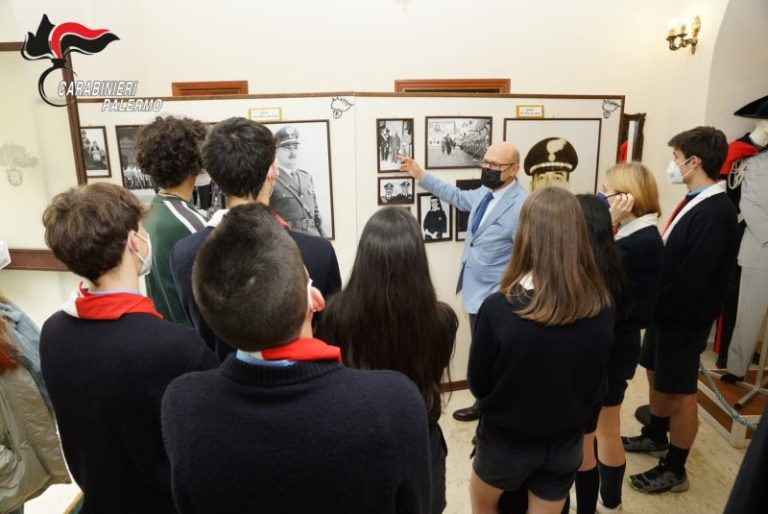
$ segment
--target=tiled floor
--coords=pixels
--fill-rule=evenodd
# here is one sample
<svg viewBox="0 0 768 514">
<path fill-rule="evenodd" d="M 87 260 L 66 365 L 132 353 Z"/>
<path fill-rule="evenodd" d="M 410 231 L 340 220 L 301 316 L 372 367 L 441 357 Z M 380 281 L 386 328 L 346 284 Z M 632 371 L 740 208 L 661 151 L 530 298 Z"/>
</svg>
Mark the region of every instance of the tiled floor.
<svg viewBox="0 0 768 514">
<path fill-rule="evenodd" d="M 687 493 L 653 496 L 643 495 L 624 486 L 624 512 L 631 514 L 694 514 L 722 513 L 745 450 L 733 449 L 707 422 L 702 421 L 696 443 L 691 452 L 688 463 L 688 471 L 691 488 Z M 453 410 L 470 404 L 472 395 L 467 391 L 459 391 L 451 395 L 441 422 L 449 447 L 447 474 L 448 506 L 444 514 L 466 514 L 470 512 L 467 482 L 471 468 L 469 459 L 470 443 L 476 424 L 455 422 L 450 415 Z M 77 486 L 53 486 L 42 496 L 26 504 L 26 514 L 58 514 L 64 511 L 78 492 Z M 622 418 L 624 433 L 633 435 L 639 431 L 639 424 L 633 419 L 633 412 L 637 406 L 647 402 L 647 383 L 643 372 L 638 372 L 627 392 Z M 655 465 L 655 458 L 639 455 L 628 455 L 627 473 L 638 473 Z M 705 362 L 712 360 L 710 354 L 705 356 Z"/>
</svg>

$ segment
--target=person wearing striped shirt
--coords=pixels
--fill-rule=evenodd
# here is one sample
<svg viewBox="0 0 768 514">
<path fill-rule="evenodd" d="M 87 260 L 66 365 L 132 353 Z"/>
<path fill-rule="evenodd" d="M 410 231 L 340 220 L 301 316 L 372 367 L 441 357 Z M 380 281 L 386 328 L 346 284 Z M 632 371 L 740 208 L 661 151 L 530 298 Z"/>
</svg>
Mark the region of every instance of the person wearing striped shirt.
<svg viewBox="0 0 768 514">
<path fill-rule="evenodd" d="M 136 142 L 137 161 L 142 171 L 150 175 L 158 190 L 150 205 L 150 212 L 144 223 L 152 245 L 152 271 L 145 277 L 147 294 L 153 301 L 157 310 L 166 320 L 191 326 L 179 299 L 170 269 L 170 251 L 177 241 L 204 228 L 207 219 L 191 204 L 196 178 L 201 172 L 202 168 L 200 148 L 207 131 L 203 123 L 196 120 L 169 116 L 164 118 L 159 117 L 139 131 Z"/>
</svg>

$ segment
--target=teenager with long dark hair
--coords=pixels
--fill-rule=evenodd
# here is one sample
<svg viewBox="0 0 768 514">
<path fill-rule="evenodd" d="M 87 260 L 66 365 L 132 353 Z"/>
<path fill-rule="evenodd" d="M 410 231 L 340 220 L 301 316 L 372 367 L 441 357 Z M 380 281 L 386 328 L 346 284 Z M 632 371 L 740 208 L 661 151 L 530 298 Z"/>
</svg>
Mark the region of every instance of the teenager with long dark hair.
<svg viewBox="0 0 768 514">
<path fill-rule="evenodd" d="M 613 236 L 611 213 L 605 198 L 589 194 L 583 194 L 576 196 L 584 214 L 593 255 L 598 269 L 601 273 L 606 286 L 613 298 L 616 308 L 616 331 L 614 343 L 610 350 L 607 369 L 608 383 L 608 391 L 597 405 L 593 416 L 587 424 L 584 438 L 582 463 L 576 478 L 575 502 L 571 501 L 571 506 L 579 513 L 595 514 L 597 507 L 600 477 L 595 451 L 595 441 L 599 416 L 603 417 L 603 409 L 608 409 L 622 402 L 628 379 L 633 375 L 639 353 L 639 329 L 636 338 L 623 336 L 618 330 L 629 314 L 629 286 L 623 267 L 622 258 Z M 601 513 L 612 511 L 601 505 Z M 621 448 L 618 430 L 614 434 Z M 618 483 L 618 495 L 620 500 L 621 483 Z"/>
<path fill-rule="evenodd" d="M 583 214 L 576 198 L 565 189 L 550 187 L 533 192 L 523 206 L 510 263 L 501 282 L 500 291 L 488 297 L 480 309 L 470 351 L 468 380 L 481 412 L 470 489 L 473 514 L 498 513 L 497 503 L 504 490 L 515 490 L 527 481 L 530 513 L 560 513 L 581 462 L 584 429 L 604 391 L 607 358 L 613 339 L 614 310 L 611 296 L 595 263 Z"/>
<path fill-rule="evenodd" d="M 428 413 L 432 467 L 433 513 L 441 513 L 445 506 L 445 461 L 447 450 L 438 421 L 441 414 L 441 398 L 440 383 L 453 351 L 458 321 L 454 312 L 448 305 L 438 301 L 430 276 L 426 254 L 418 223 L 412 215 L 396 206 L 380 210 L 369 219 L 363 231 L 349 282 L 343 291 L 329 300 L 318 330 L 318 337 L 341 347 L 344 361 L 348 366 L 363 369 L 388 369 L 402 372 L 414 382 L 423 396 Z"/>
</svg>

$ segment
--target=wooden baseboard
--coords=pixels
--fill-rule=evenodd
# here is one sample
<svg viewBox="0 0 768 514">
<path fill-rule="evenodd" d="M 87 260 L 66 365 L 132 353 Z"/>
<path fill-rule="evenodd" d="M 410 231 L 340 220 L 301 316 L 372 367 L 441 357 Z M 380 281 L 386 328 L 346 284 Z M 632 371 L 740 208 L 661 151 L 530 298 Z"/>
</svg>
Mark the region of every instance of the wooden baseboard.
<svg viewBox="0 0 768 514">
<path fill-rule="evenodd" d="M 468 389 L 468 383 L 465 379 L 460 381 L 455 381 L 441 384 L 441 388 L 442 392 L 456 391 Z"/>
</svg>

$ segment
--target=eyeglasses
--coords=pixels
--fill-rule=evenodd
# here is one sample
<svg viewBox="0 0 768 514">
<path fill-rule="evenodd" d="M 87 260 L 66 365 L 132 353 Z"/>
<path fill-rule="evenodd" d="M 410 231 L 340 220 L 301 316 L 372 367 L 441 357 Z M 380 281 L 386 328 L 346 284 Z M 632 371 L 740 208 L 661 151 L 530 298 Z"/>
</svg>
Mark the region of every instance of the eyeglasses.
<svg viewBox="0 0 768 514">
<path fill-rule="evenodd" d="M 484 160 L 482 162 L 482 167 L 498 170 L 518 164 L 517 162 L 509 163 L 501 163 Z"/>
</svg>

